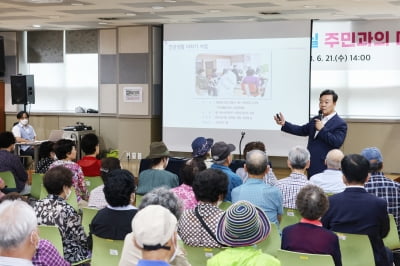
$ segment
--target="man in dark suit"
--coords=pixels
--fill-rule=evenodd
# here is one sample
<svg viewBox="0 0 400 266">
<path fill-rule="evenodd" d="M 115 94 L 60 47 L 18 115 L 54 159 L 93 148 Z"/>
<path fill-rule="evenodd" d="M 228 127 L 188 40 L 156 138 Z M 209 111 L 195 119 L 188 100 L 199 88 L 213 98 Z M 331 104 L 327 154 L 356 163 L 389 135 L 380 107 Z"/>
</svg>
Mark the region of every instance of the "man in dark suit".
<svg viewBox="0 0 400 266">
<path fill-rule="evenodd" d="M 311 160 L 310 167 L 308 170 L 308 177 L 321 172 L 326 169 L 325 161 L 327 153 L 331 150 L 340 148 L 344 142 L 347 132 L 347 125 L 345 121 L 337 115 L 335 109 L 338 96 L 333 90 L 324 90 L 320 95 L 319 102 L 320 114 L 314 117 L 306 124 L 301 126 L 292 124 L 286 121 L 282 113 L 278 115 L 274 116 L 274 118 L 277 124 L 282 126 L 281 130 L 288 133 L 299 136 L 308 136 L 308 143 L 307 148 L 311 155 Z"/>
<path fill-rule="evenodd" d="M 375 196 L 369 193 L 365 190 L 364 185 L 368 180 L 369 164 L 368 160 L 361 155 L 357 154 L 352 154 L 344 157 L 341 163 L 342 171 L 344 176 L 343 180 L 347 187 L 344 191 L 329 197 L 329 209 L 322 218 L 322 222 L 324 227 L 333 231 L 345 233 L 362 234 L 368 235 L 373 250 L 376 266 L 390 266 L 392 262 L 391 254 L 386 249 L 382 240 L 388 233 L 390 229 L 386 201 Z"/>
</svg>

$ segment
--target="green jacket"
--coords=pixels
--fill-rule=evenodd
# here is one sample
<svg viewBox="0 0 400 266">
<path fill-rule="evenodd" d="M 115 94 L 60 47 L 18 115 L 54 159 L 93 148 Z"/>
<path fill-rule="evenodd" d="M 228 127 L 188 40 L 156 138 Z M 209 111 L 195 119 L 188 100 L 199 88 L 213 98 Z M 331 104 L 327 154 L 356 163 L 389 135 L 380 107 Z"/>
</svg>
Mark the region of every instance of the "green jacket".
<svg viewBox="0 0 400 266">
<path fill-rule="evenodd" d="M 279 266 L 281 265 L 279 260 L 272 256 L 262 252 L 261 250 L 256 249 L 252 246 L 245 247 L 228 248 L 214 256 L 207 261 L 207 266 L 227 266 L 225 265 L 234 266 Z"/>
</svg>

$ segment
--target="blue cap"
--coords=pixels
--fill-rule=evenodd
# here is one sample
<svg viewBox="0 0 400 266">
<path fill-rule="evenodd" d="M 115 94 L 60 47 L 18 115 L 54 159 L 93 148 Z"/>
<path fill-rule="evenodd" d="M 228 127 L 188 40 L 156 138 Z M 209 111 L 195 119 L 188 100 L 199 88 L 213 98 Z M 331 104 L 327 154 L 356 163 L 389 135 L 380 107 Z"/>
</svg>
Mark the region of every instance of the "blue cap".
<svg viewBox="0 0 400 266">
<path fill-rule="evenodd" d="M 370 147 L 368 148 L 364 148 L 366 149 L 362 150 L 361 155 L 365 157 L 368 161 L 376 160 L 378 164 L 383 162 L 383 158 L 381 153 L 379 149 L 376 147 Z"/>
</svg>

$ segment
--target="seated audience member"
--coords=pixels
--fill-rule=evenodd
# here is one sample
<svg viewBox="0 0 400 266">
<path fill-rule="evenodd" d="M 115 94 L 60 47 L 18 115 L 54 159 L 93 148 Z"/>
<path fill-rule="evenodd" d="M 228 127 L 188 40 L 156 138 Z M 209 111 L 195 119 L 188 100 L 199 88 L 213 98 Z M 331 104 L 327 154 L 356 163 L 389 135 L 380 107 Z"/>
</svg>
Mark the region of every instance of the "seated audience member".
<svg viewBox="0 0 400 266">
<path fill-rule="evenodd" d="M 90 233 L 102 238 L 118 240 L 123 240 L 127 234 L 131 232 L 131 222 L 137 211 L 137 208 L 132 205 L 135 195 L 135 191 L 134 176 L 127 170 L 120 169 L 122 170 L 113 170 L 108 175 L 104 187 L 104 192 L 108 205 L 107 207 L 98 211 L 98 212 L 92 220 L 90 226 Z"/>
<path fill-rule="evenodd" d="M 374 194 L 378 197 L 386 200 L 388 213 L 393 214 L 396 222 L 398 232 L 400 233 L 400 184 L 386 177 L 385 176 L 382 170 L 383 168 L 383 157 L 379 149 L 375 147 L 365 148 L 361 153 L 370 163 L 369 172 L 370 170 L 370 176 L 369 180 L 365 184 L 365 188 L 368 193 Z"/>
<path fill-rule="evenodd" d="M 20 111 L 17 115 L 18 123 L 12 128 L 12 132 L 16 139 L 17 144 L 18 143 L 22 143 L 31 142 L 36 140 L 36 134 L 34 128 L 30 125 L 29 124 L 29 114 L 25 111 Z M 18 148 L 20 148 L 20 155 L 26 155 L 34 157 L 34 150 L 32 146 L 28 145 L 22 145 Z"/>
<path fill-rule="evenodd" d="M 177 175 L 164 169 L 167 167 L 169 159 L 169 152 L 166 146 L 163 142 L 153 142 L 150 146 L 150 153 L 147 158 L 152 160 L 151 165 L 151 169 L 143 170 L 139 175 L 139 182 L 137 192 L 138 195 L 143 195 L 153 189 L 158 187 L 165 186 L 169 188 L 173 188 L 179 186 L 179 180 Z"/>
<path fill-rule="evenodd" d="M 308 150 L 304 147 L 296 146 L 290 150 L 287 163 L 289 168 L 292 170 L 290 176 L 279 180 L 278 181 L 277 187 L 281 190 L 283 198 L 283 207 L 288 208 L 295 209 L 296 205 L 295 203 L 297 195 L 301 188 L 309 184 L 310 184 L 306 175 L 305 174 L 306 169 L 310 166 L 310 154 Z"/>
<path fill-rule="evenodd" d="M 28 179 L 28 176 L 21 161 L 19 157 L 13 153 L 14 149 L 15 139 L 14 135 L 10 132 L 0 132 L 0 172 L 6 171 L 10 171 L 13 173 L 16 184 L 16 189 L 12 188 L 7 188 L 7 187 L 2 190 L 5 193 L 16 191 L 22 194 L 29 193 L 30 187 L 26 183 Z"/>
<path fill-rule="evenodd" d="M 264 143 L 259 141 L 254 141 L 246 144 L 243 153 L 244 158 L 246 158 L 246 156 L 249 151 L 256 150 L 260 150 L 266 153 L 266 149 Z M 268 173 L 263 177 L 264 182 L 273 186 L 277 185 L 277 179 L 274 173 L 273 174 L 273 170 L 270 166 Z M 248 177 L 247 172 L 243 169 L 245 168 L 239 168 L 236 170 L 236 174 L 239 175 L 243 182 L 244 183 L 247 181 Z"/>
<path fill-rule="evenodd" d="M 182 169 L 180 175 L 182 179 L 183 183 L 179 186 L 170 190 L 175 193 L 179 199 L 181 199 L 184 205 L 184 209 L 193 209 L 197 205 L 197 201 L 192 187 L 193 181 L 196 174 L 206 169 L 206 165 L 204 161 L 190 160 Z"/>
<path fill-rule="evenodd" d="M 197 137 L 198 138 L 194 139 L 191 145 L 192 147 L 192 160 L 201 161 L 205 162 L 207 168 L 211 168 L 212 162 L 210 159 L 210 150 L 214 142 L 215 141 L 211 138 Z"/>
<path fill-rule="evenodd" d="M 212 158 L 214 163 L 212 164 L 211 168 L 220 170 L 225 173 L 228 177 L 229 184 L 228 186 L 228 190 L 225 196 L 224 201 L 231 201 L 231 193 L 232 189 L 242 184 L 241 178 L 230 169 L 229 166 L 231 164 L 233 156 L 231 153 L 235 150 L 235 146 L 232 144 L 227 144 L 224 142 L 217 142 L 212 146 L 211 150 Z"/>
<path fill-rule="evenodd" d="M 299 223 L 286 227 L 282 230 L 282 239 L 281 248 L 285 250 L 307 253 L 318 254 L 327 254 L 332 256 L 336 266 L 341 266 L 341 254 L 339 244 L 338 236 L 334 233 L 322 227 L 321 218 L 329 208 L 329 201 L 323 190 L 317 186 L 313 185 L 307 185 L 301 189 L 297 196 L 296 204 L 297 208 L 302 216 L 303 217 Z"/>
<path fill-rule="evenodd" d="M 93 189 L 90 193 L 88 204 L 88 207 L 93 207 L 99 209 L 105 208 L 108 204 L 105 197 L 103 189 L 104 188 L 104 184 L 107 180 L 107 177 L 110 172 L 115 169 L 121 169 L 121 167 L 120 160 L 116 158 L 110 157 L 108 158 L 103 158 L 102 161 L 102 166 L 100 170 L 100 175 L 103 181 L 103 184 Z"/>
<path fill-rule="evenodd" d="M 1 190 L 3 190 L 5 187 L 5 183 L 3 179 L 1 177 L 0 180 L 0 201 L 5 195 Z"/>
<path fill-rule="evenodd" d="M 230 248 L 225 249 L 214 256 L 207 261 L 207 266 L 239 265 L 254 266 L 279 266 L 281 262 L 272 256 L 262 252 L 260 249 L 256 249 L 254 245 L 266 239 L 270 231 L 270 224 L 267 217 L 262 210 L 258 208 L 246 201 L 239 201 L 230 206 L 222 216 L 217 226 L 217 231 L 216 238 L 218 242 Z"/>
<path fill-rule="evenodd" d="M 193 188 L 196 198 L 199 202 L 197 206 L 193 209 L 184 211 L 184 212 L 178 223 L 178 233 L 185 244 L 197 247 L 222 247 L 215 239 L 215 229 L 220 217 L 224 212 L 218 208 L 218 203 L 222 201 L 227 192 L 228 180 L 226 176 L 222 171 L 214 169 L 207 169 L 196 174 L 193 184 Z M 202 221 L 209 228 L 204 228 Z"/>
<path fill-rule="evenodd" d="M 263 182 L 263 177 L 267 175 L 269 169 L 268 162 L 268 158 L 264 151 L 258 150 L 252 150 L 246 154 L 246 161 L 244 168 L 247 174 L 248 178 L 246 182 L 232 190 L 232 201 L 233 203 L 244 200 L 248 201 L 263 210 L 268 217 L 269 221 L 278 225 L 281 219 L 281 216 L 283 212 L 282 197 L 281 191 L 276 187 Z"/>
<path fill-rule="evenodd" d="M 175 194 L 168 189 L 164 187 L 160 187 L 152 190 L 145 195 L 142 199 L 139 209 L 140 210 L 150 205 L 159 205 L 164 207 L 170 211 L 176 218 L 178 221 L 181 216 L 183 208 L 181 201 L 177 198 Z M 138 264 L 138 260 L 142 258 L 141 251 L 138 247 L 134 245 L 134 234 L 133 232 L 126 235 L 120 261 L 118 266 L 133 266 Z M 175 258 L 171 261 L 171 265 L 180 266 L 190 266 L 182 250 L 178 246 L 178 250 Z"/>
<path fill-rule="evenodd" d="M 170 265 L 169 261 L 173 259 L 178 247 L 176 230 L 177 220 L 175 216 L 167 209 L 159 205 L 150 205 L 139 211 L 132 222 L 132 229 L 135 236 L 133 240 L 135 245 L 137 245 L 142 252 L 142 258 L 138 261 L 137 266 L 154 265 L 162 266 L 163 265 Z"/>
<path fill-rule="evenodd" d="M 87 201 L 88 197 L 88 193 L 84 179 L 84 175 L 81 168 L 78 164 L 72 161 L 76 159 L 76 150 L 74 142 L 72 140 L 64 139 L 60 139 L 55 143 L 54 148 L 58 160 L 50 165 L 50 169 L 56 166 L 62 166 L 72 171 L 73 175 L 73 184 L 75 191 L 77 195 L 78 203 L 83 200 Z M 81 203 L 80 205 L 86 205 Z"/>
<path fill-rule="evenodd" d="M 97 136 L 95 134 L 89 133 L 90 134 L 86 134 L 82 137 L 81 144 L 81 149 L 85 152 L 85 156 L 80 159 L 77 163 L 82 169 L 84 175 L 89 177 L 94 176 L 100 176 L 101 160 L 97 159 L 97 157 L 99 154 L 99 140 Z"/>
<path fill-rule="evenodd" d="M 68 169 L 62 166 L 57 166 L 48 170 L 43 179 L 43 184 L 49 194 L 46 198 L 37 201 L 34 207 L 36 214 L 38 224 L 51 225 L 56 225 L 59 229 L 62 237 L 64 257 L 70 263 L 81 261 L 89 257 L 89 252 L 87 246 L 87 237 L 81 224 L 81 218 L 74 208 L 66 202 L 71 192 L 73 173 Z"/>
<path fill-rule="evenodd" d="M 325 162 L 327 169 L 320 173 L 313 175 L 310 179 L 311 183 L 318 186 L 323 189 L 325 193 L 330 193 L 335 194 L 341 192 L 345 189 L 345 185 L 342 178 L 343 174 L 341 170 L 341 160 L 343 159 L 344 155 L 342 151 L 338 149 L 334 149 L 329 151 L 326 157 Z"/>
<path fill-rule="evenodd" d="M 40 239 L 38 244 L 36 248 L 36 251 L 32 259 L 32 264 L 36 266 L 55 266 L 53 265 L 62 266 L 68 266 L 71 264 L 65 260 L 51 242 L 44 239 Z M 7 201 L 27 201 L 21 195 L 15 192 L 12 192 L 1 198 L 0 203 Z M 29 211 L 33 212 L 35 222 L 37 225 L 37 220 L 36 215 L 31 206 Z M 0 265 L 3 265 L 0 261 Z"/>
<path fill-rule="evenodd" d="M 56 156 L 55 157 L 54 146 L 54 142 L 50 141 L 45 141 L 40 145 L 39 150 L 39 155 L 38 162 L 36 166 L 36 173 L 42 173 L 42 174 L 46 173 L 50 166 L 55 160 Z"/>
<path fill-rule="evenodd" d="M 6 200 L 0 204 L 0 265 L 9 266 L 7 265 L 24 266 L 32 265 L 32 259 L 36 251 L 36 249 L 39 244 L 39 238 L 35 213 L 32 208 L 26 202 L 19 200 Z"/>
<path fill-rule="evenodd" d="M 368 181 L 369 164 L 368 160 L 361 155 L 357 154 L 345 155 L 341 163 L 344 181 L 347 187 L 343 192 L 333 195 L 329 197 L 329 209 L 321 220 L 324 227 L 330 230 L 337 232 L 368 235 L 373 250 L 376 266 L 385 266 L 392 265 L 392 254 L 386 250 L 382 239 L 389 233 L 389 221 L 386 201 L 371 194 L 365 190 L 364 185 Z"/>
</svg>

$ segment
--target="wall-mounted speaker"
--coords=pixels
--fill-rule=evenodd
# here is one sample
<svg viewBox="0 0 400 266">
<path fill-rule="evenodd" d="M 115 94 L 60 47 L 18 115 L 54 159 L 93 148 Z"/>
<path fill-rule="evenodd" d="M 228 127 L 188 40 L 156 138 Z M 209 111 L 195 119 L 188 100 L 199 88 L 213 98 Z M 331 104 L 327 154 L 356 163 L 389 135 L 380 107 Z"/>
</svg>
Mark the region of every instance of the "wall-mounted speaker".
<svg viewBox="0 0 400 266">
<path fill-rule="evenodd" d="M 34 104 L 35 102 L 34 80 L 34 76 L 32 75 L 18 75 L 14 76 L 10 76 L 11 80 L 11 88 L 12 104 Z"/>
</svg>

